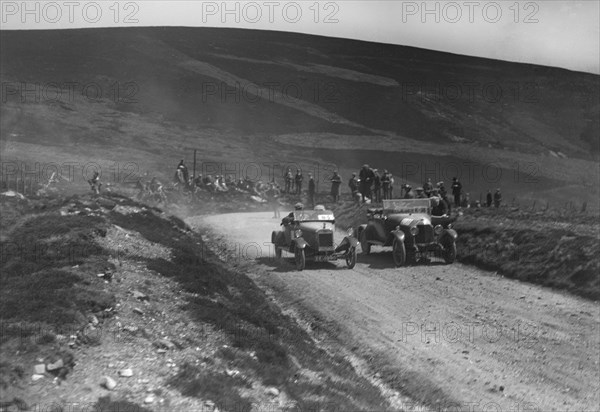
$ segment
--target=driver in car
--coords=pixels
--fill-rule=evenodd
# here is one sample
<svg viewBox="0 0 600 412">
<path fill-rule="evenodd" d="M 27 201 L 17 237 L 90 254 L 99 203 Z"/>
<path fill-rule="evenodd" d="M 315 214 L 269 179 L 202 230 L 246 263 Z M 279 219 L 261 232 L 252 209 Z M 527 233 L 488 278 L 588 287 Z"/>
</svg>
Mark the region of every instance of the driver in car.
<svg viewBox="0 0 600 412">
<path fill-rule="evenodd" d="M 286 226 L 294 222 L 294 212 L 290 212 L 289 215 L 283 218 L 282 221 L 281 225 Z M 294 207 L 295 212 L 296 211 L 300 211 L 304 208 L 302 203 L 297 203 Z"/>
<path fill-rule="evenodd" d="M 432 216 L 446 216 L 448 213 L 448 207 L 444 200 L 436 196 L 432 197 L 431 198 L 431 202 L 432 208 L 431 212 Z"/>
</svg>

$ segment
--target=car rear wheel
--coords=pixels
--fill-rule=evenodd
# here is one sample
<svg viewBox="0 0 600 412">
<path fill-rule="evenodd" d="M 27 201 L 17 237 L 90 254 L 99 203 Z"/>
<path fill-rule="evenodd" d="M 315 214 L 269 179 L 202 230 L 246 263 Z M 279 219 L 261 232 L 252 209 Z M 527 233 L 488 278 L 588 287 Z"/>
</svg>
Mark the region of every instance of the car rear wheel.
<svg viewBox="0 0 600 412">
<path fill-rule="evenodd" d="M 346 258 L 345 256 L 347 267 L 352 270 L 355 266 L 357 259 L 357 254 L 356 247 L 352 247 L 347 251 Z"/>
<path fill-rule="evenodd" d="M 370 254 L 371 249 L 371 245 L 368 243 L 365 230 L 364 229 L 361 233 L 360 238 L 361 248 L 363 253 L 366 255 Z"/>
<path fill-rule="evenodd" d="M 304 249 L 299 248 L 295 248 L 295 261 L 297 270 L 302 271 L 305 267 L 306 262 L 305 253 Z"/>
<path fill-rule="evenodd" d="M 393 249 L 392 253 L 394 262 L 396 266 L 396 267 L 400 267 L 404 265 L 406 262 L 406 249 L 404 243 L 404 242 L 399 241 L 396 239 L 393 244 Z"/>
<path fill-rule="evenodd" d="M 444 249 L 443 254 L 444 261 L 448 264 L 454 263 L 456 259 L 457 251 L 455 242 L 452 243 L 452 244 L 448 246 Z"/>
</svg>

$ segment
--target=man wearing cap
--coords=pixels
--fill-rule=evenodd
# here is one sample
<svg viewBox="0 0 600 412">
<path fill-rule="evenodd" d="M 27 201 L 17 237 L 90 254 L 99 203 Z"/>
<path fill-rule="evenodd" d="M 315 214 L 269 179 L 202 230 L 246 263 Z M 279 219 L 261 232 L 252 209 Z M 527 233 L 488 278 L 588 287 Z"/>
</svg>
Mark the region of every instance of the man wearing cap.
<svg viewBox="0 0 600 412">
<path fill-rule="evenodd" d="M 374 175 L 373 171 L 368 164 L 364 164 L 359 173 L 359 190 L 361 194 L 363 203 L 366 197 L 371 198 L 371 187 L 374 179 Z"/>
<path fill-rule="evenodd" d="M 315 200 L 316 186 L 312 173 L 309 173 L 308 176 L 308 193 L 307 191 L 308 196 L 308 200 L 312 208 L 313 206 L 314 208 Z"/>
<path fill-rule="evenodd" d="M 461 200 L 462 184 L 458 181 L 457 177 L 453 177 L 453 181 L 452 186 L 451 186 L 454 199 L 455 208 L 456 207 L 460 207 L 461 205 Z"/>
<path fill-rule="evenodd" d="M 499 187 L 494 194 L 494 206 L 497 208 L 499 208 L 501 204 L 502 198 L 501 192 Z"/>
<path fill-rule="evenodd" d="M 302 183 L 304 178 L 300 169 L 297 169 L 297 170 L 296 174 L 294 178 L 296 193 L 297 195 L 301 195 L 302 189 Z"/>
<path fill-rule="evenodd" d="M 415 194 L 413 193 L 412 188 L 410 185 L 406 184 L 403 186 L 404 192 L 405 190 L 404 199 L 413 199 L 415 198 Z"/>
<path fill-rule="evenodd" d="M 387 170 L 385 169 L 384 168 L 383 174 L 381 178 L 381 183 L 383 191 L 383 199 L 391 199 L 390 186 L 391 182 L 390 181 L 390 176 Z"/>
<path fill-rule="evenodd" d="M 330 193 L 332 197 L 333 202 L 336 203 L 339 201 L 340 196 L 342 179 L 338 172 L 339 171 L 334 171 L 334 173 L 331 179 L 331 191 Z"/>
<path fill-rule="evenodd" d="M 350 189 L 352 195 L 352 199 L 355 200 L 356 199 L 356 195 L 358 192 L 358 185 L 357 174 L 352 172 L 352 176 L 349 180 L 348 185 Z"/>
<path fill-rule="evenodd" d="M 279 205 L 279 198 L 281 193 L 280 190 L 274 181 L 270 183 L 269 188 L 265 193 L 267 197 L 269 202 L 273 208 L 274 214 L 273 218 L 280 218 Z"/>
<path fill-rule="evenodd" d="M 381 201 L 381 179 L 379 173 L 377 169 L 374 169 L 373 172 L 374 172 L 373 189 L 373 199 L 376 203 Z"/>
<path fill-rule="evenodd" d="M 287 216 L 282 219 L 282 223 L 281 224 L 285 226 L 291 224 L 294 220 L 294 215 L 295 211 L 299 211 L 303 210 L 304 207 L 302 203 L 298 203 L 294 205 L 294 211 L 290 212 Z"/>
<path fill-rule="evenodd" d="M 430 197 L 433 189 L 433 185 L 431 179 L 432 178 L 428 178 L 426 182 L 424 183 L 423 188 L 424 192 L 427 197 Z"/>
</svg>

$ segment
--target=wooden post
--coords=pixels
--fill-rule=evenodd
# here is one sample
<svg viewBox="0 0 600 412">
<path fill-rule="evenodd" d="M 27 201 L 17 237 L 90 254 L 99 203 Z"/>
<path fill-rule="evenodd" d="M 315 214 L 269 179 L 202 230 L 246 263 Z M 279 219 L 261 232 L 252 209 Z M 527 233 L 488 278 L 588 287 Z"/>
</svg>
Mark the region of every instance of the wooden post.
<svg viewBox="0 0 600 412">
<path fill-rule="evenodd" d="M 198 150 L 194 149 L 193 167 L 193 179 L 196 179 L 196 155 L 197 151 Z"/>
</svg>

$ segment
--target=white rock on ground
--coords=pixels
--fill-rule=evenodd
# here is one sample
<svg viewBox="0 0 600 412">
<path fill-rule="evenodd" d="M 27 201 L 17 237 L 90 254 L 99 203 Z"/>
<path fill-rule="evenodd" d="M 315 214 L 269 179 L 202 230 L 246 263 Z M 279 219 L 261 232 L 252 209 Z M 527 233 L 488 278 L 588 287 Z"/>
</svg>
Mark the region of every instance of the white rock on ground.
<svg viewBox="0 0 600 412">
<path fill-rule="evenodd" d="M 119 375 L 122 377 L 129 377 L 133 376 L 133 372 L 132 369 L 128 368 L 127 368 L 119 371 Z"/>
<path fill-rule="evenodd" d="M 106 376 L 102 378 L 101 385 L 107 389 L 109 390 L 113 390 L 117 385 L 116 381 L 111 378 L 107 376 Z"/>
</svg>

